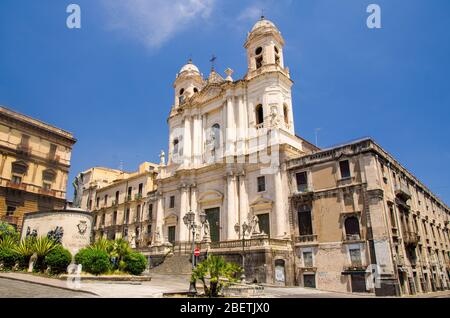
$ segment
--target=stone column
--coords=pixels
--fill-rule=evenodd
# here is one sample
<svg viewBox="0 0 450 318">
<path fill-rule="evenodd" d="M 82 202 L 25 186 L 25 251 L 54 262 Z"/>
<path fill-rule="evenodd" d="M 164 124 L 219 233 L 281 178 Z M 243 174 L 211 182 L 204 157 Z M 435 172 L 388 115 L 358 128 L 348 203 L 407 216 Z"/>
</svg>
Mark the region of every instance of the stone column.
<svg viewBox="0 0 450 318">
<path fill-rule="evenodd" d="M 236 130 L 236 125 L 234 112 L 233 97 L 228 95 L 227 100 L 227 114 L 226 137 L 227 145 L 226 150 L 227 150 L 226 154 L 228 158 L 228 156 L 233 156 L 235 153 Z"/>
<path fill-rule="evenodd" d="M 190 166 L 192 159 L 192 141 L 191 126 L 191 122 L 192 118 L 188 117 L 185 118 L 185 122 L 183 141 L 184 139 L 183 146 L 183 159 L 184 165 L 186 168 Z"/>
<path fill-rule="evenodd" d="M 238 113 L 239 123 L 237 137 L 238 142 L 237 145 L 237 154 L 241 156 L 246 154 L 246 144 L 248 125 L 247 114 L 247 110 L 244 104 L 243 95 L 242 95 L 238 97 L 238 107 L 239 111 Z"/>
<path fill-rule="evenodd" d="M 157 205 L 156 212 L 156 227 L 154 230 L 154 234 L 153 245 L 156 245 L 164 243 L 164 235 L 163 231 L 164 221 L 164 213 L 163 202 L 164 198 L 162 192 L 159 192 L 158 195 Z M 159 232 L 159 235 L 156 234 Z"/>
<path fill-rule="evenodd" d="M 239 220 L 241 225 L 245 222 L 247 222 L 248 224 L 249 208 L 248 195 L 246 186 L 245 173 L 241 173 L 240 175 L 239 182 L 239 201 L 240 213 Z"/>
<path fill-rule="evenodd" d="M 178 230 L 179 236 L 178 241 L 183 242 L 188 241 L 189 237 L 188 229 L 184 223 L 183 219 L 187 212 L 189 212 L 189 198 L 188 194 L 189 188 L 187 185 L 182 185 L 180 189 L 181 193 L 180 204 L 180 210 L 178 224 L 179 228 Z"/>
<path fill-rule="evenodd" d="M 280 239 L 285 238 L 287 234 L 289 229 L 288 216 L 287 217 L 288 208 L 284 206 L 283 202 L 287 202 L 287 196 L 285 199 L 283 192 L 281 171 L 278 169 L 273 176 L 274 180 L 275 194 L 275 198 L 274 207 L 272 213 L 274 213 L 274 217 L 275 229 L 275 237 Z"/>
<path fill-rule="evenodd" d="M 227 176 L 227 210 L 225 214 L 226 216 L 226 240 L 233 240 L 237 239 L 237 234 L 235 231 L 234 226 L 238 223 L 237 198 L 237 191 L 236 178 L 237 180 L 235 173 L 229 172 Z"/>
<path fill-rule="evenodd" d="M 198 115 L 194 117 L 193 134 L 192 140 L 193 150 L 193 163 L 195 167 L 201 163 L 202 151 L 201 145 L 202 145 L 202 126 L 201 120 L 199 115 Z"/>
</svg>

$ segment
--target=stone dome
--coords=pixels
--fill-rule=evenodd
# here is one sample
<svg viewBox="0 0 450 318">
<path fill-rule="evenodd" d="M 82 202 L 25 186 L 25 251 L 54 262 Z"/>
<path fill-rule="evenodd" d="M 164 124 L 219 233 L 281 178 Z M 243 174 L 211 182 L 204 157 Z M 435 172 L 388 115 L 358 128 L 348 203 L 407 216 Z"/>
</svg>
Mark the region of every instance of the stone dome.
<svg viewBox="0 0 450 318">
<path fill-rule="evenodd" d="M 189 60 L 187 64 L 182 67 L 179 73 L 180 74 L 184 72 L 194 72 L 200 74 L 200 72 L 197 66 L 192 63 L 192 60 Z"/>
<path fill-rule="evenodd" d="M 251 32 L 255 31 L 260 28 L 264 28 L 271 27 L 277 29 L 276 25 L 271 21 L 266 19 L 265 17 L 261 17 L 261 18 L 253 27 Z"/>
</svg>

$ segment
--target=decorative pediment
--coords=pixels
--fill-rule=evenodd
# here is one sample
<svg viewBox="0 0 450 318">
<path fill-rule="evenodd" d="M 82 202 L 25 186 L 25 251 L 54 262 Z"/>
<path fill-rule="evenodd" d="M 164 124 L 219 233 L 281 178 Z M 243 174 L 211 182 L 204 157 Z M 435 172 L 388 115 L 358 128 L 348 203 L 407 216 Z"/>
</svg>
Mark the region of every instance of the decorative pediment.
<svg viewBox="0 0 450 318">
<path fill-rule="evenodd" d="M 250 204 L 250 207 L 253 212 L 264 210 L 271 210 L 273 205 L 273 201 L 270 199 L 265 198 L 262 196 L 260 196 Z"/>
<path fill-rule="evenodd" d="M 164 220 L 166 225 L 176 225 L 178 222 L 178 217 L 177 215 L 172 213 L 173 214 L 168 215 Z"/>
<path fill-rule="evenodd" d="M 56 177 L 56 172 L 54 170 L 50 169 L 47 169 L 43 171 L 43 180 L 50 181 L 54 181 Z"/>
<path fill-rule="evenodd" d="M 220 87 L 216 85 L 207 85 L 201 92 L 193 97 L 192 103 L 201 104 L 214 99 L 218 97 L 222 94 L 224 90 Z"/>
<path fill-rule="evenodd" d="M 26 174 L 26 173 L 28 169 L 28 164 L 24 161 L 20 160 L 12 163 L 12 172 L 15 173 L 23 175 Z"/>
<path fill-rule="evenodd" d="M 198 203 L 201 204 L 205 205 L 216 204 L 220 204 L 223 202 L 223 198 L 224 198 L 223 194 L 218 191 L 212 190 L 209 191 L 201 193 L 198 199 Z"/>
</svg>

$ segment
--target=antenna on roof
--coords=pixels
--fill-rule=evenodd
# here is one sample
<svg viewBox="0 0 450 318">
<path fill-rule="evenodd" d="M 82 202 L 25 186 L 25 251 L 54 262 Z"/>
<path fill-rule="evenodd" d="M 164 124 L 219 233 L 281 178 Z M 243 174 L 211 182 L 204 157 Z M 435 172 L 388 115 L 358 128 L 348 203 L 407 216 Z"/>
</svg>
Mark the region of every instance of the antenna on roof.
<svg viewBox="0 0 450 318">
<path fill-rule="evenodd" d="M 261 20 L 264 20 L 265 19 L 264 12 L 264 8 L 262 8 L 261 11 Z"/>
<path fill-rule="evenodd" d="M 315 131 L 315 146 L 318 147 L 318 135 L 319 131 L 323 130 L 320 128 L 316 128 Z"/>
</svg>

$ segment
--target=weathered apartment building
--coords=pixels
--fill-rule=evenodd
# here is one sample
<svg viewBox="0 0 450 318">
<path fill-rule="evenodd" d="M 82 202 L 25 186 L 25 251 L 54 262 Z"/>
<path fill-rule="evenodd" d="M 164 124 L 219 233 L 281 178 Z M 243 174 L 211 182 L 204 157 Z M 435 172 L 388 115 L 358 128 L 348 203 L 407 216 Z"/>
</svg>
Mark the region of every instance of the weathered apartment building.
<svg viewBox="0 0 450 318">
<path fill-rule="evenodd" d="M 151 243 L 151 225 L 153 205 L 151 199 L 155 189 L 155 180 L 157 173 L 157 165 L 146 162 L 140 165 L 138 171 L 130 173 L 122 171 L 104 168 L 93 168 L 80 174 L 74 184 L 77 190 L 75 197 L 79 207 L 94 213 L 94 239 L 104 238 L 109 239 L 124 238 L 129 241 L 132 247 L 144 247 Z"/>
<path fill-rule="evenodd" d="M 450 209 L 412 174 L 370 138 L 352 143 L 321 151 L 287 162 L 287 168 L 290 174 L 290 225 L 295 258 L 295 280 L 297 285 L 346 292 L 374 292 L 378 295 L 399 295 L 431 292 L 449 288 L 450 262 L 450 249 L 449 232 Z"/>
<path fill-rule="evenodd" d="M 22 225 L 24 214 L 31 212 L 46 210 L 64 209 L 66 201 L 66 191 L 72 148 L 76 141 L 71 133 L 42 122 L 4 107 L 0 107 L 0 221 L 6 222 L 16 227 L 20 230 Z"/>
</svg>

